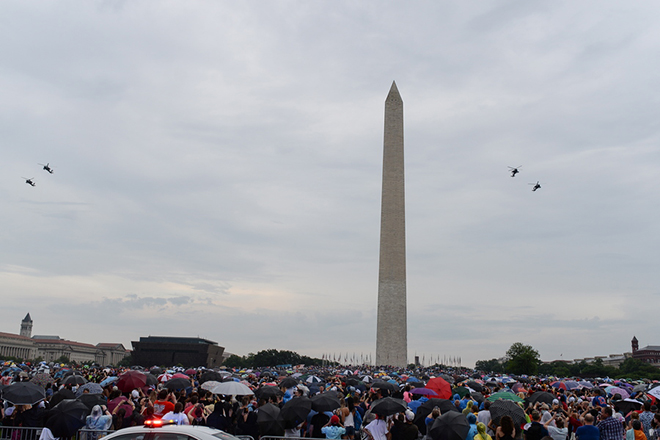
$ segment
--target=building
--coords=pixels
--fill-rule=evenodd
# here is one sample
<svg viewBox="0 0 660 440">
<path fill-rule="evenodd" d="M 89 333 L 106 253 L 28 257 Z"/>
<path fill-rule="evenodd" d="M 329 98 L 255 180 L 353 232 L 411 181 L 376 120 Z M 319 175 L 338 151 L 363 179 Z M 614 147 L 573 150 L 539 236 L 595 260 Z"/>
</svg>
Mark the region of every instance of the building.
<svg viewBox="0 0 660 440">
<path fill-rule="evenodd" d="M 220 347 L 216 342 L 197 337 L 178 337 L 150 336 L 148 337 L 141 337 L 139 341 L 132 341 L 133 350 L 132 354 L 133 362 L 144 367 L 159 365 L 167 366 L 180 365 L 188 367 L 204 366 L 210 368 L 221 366 L 223 359 L 224 347 Z"/>
<path fill-rule="evenodd" d="M 632 357 L 634 358 L 654 365 L 660 367 L 660 346 L 649 345 L 640 349 L 639 348 L 638 339 L 634 336 L 631 342 L 632 348 Z"/>
<path fill-rule="evenodd" d="M 12 357 L 24 360 L 32 360 L 40 358 L 49 363 L 64 357 L 73 362 L 83 362 L 96 363 L 103 365 L 115 365 L 127 356 L 128 352 L 121 343 L 100 343 L 95 345 L 62 339 L 58 336 L 44 335 L 31 336 L 33 322 L 29 314 L 21 321 L 20 334 L 0 333 L 0 357 Z"/>
</svg>

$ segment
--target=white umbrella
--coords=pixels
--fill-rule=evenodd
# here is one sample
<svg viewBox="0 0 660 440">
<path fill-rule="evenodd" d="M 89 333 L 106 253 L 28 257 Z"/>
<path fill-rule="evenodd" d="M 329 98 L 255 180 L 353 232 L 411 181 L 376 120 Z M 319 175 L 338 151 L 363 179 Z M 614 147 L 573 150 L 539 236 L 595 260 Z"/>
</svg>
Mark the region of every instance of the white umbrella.
<svg viewBox="0 0 660 440">
<path fill-rule="evenodd" d="M 247 386 L 239 382 L 225 382 L 209 381 L 202 384 L 202 388 L 207 390 L 214 394 L 231 395 L 254 395 L 253 391 Z"/>
</svg>

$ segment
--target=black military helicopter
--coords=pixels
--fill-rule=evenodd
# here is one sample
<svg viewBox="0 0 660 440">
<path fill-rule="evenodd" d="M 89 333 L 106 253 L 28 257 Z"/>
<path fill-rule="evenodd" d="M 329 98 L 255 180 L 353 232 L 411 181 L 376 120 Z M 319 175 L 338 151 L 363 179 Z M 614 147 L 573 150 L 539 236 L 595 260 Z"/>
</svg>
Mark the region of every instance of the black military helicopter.
<svg viewBox="0 0 660 440">
<path fill-rule="evenodd" d="M 519 169 L 520 168 L 523 166 L 521 165 L 517 167 L 508 167 L 511 173 L 511 177 L 515 177 L 516 174 L 520 172 Z"/>
<path fill-rule="evenodd" d="M 36 183 L 34 182 L 34 178 L 27 178 L 23 177 L 21 178 L 25 179 L 25 183 L 26 183 L 32 186 L 32 187 L 36 186 Z"/>
<path fill-rule="evenodd" d="M 538 180 L 536 183 L 529 183 L 529 185 L 534 185 L 532 189 L 532 191 L 535 191 L 541 188 L 541 186 Z"/>
<path fill-rule="evenodd" d="M 39 163 L 39 165 L 43 166 L 43 169 L 51 174 L 55 171 L 49 166 L 49 163 L 45 164 L 46 165 Z"/>
</svg>

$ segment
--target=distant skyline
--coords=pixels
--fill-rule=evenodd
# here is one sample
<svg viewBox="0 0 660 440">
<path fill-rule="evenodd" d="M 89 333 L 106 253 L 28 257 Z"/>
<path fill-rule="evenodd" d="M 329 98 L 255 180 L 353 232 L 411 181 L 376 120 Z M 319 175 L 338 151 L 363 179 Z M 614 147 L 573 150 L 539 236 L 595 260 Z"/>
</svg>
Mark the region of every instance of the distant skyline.
<svg viewBox="0 0 660 440">
<path fill-rule="evenodd" d="M 660 4 L 645 0 L 625 4 L 609 0 L 534 2 L 511 0 L 411 4 L 397 1 L 267 2 L 116 0 L 29 3 L 13 0 L 1 2 L 0 117 L 0 288 L 3 314 L 0 331 L 15 333 L 27 311 L 34 320 L 34 333 L 56 334 L 71 340 L 120 342 L 127 346 L 140 335 L 184 335 L 205 337 L 240 355 L 272 347 L 318 357 L 327 352 L 375 353 L 384 100 L 394 79 L 404 100 L 408 337 L 408 355 L 461 357 L 469 367 L 477 360 L 501 357 L 514 341 L 534 346 L 545 361 L 626 352 L 634 334 L 642 346 L 656 343 L 660 328 L 654 308 L 660 294 L 660 184 L 660 106 L 656 99 Z M 508 168 L 521 165 L 521 172 L 512 178 Z"/>
</svg>

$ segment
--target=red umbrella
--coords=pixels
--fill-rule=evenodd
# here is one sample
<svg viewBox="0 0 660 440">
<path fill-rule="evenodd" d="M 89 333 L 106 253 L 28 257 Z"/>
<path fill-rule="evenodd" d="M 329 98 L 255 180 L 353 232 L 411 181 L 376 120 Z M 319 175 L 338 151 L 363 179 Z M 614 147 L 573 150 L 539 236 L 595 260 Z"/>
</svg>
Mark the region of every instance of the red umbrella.
<svg viewBox="0 0 660 440">
<path fill-rule="evenodd" d="M 196 370 L 192 369 L 187 369 L 185 372 L 185 374 L 191 376 L 196 374 L 197 373 Z"/>
<path fill-rule="evenodd" d="M 176 378 L 189 379 L 189 376 L 185 375 L 187 374 L 180 373 L 176 373 L 170 378 Z"/>
<path fill-rule="evenodd" d="M 425 387 L 436 392 L 439 398 L 446 399 L 451 399 L 452 397 L 451 385 L 447 381 L 440 377 L 435 377 L 437 378 L 430 379 Z"/>
<path fill-rule="evenodd" d="M 147 377 L 144 373 L 134 370 L 130 370 L 120 376 L 118 382 L 117 380 L 116 386 L 123 392 L 129 392 L 135 389 L 140 388 L 146 386 Z"/>
</svg>

